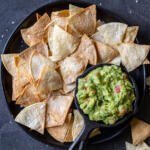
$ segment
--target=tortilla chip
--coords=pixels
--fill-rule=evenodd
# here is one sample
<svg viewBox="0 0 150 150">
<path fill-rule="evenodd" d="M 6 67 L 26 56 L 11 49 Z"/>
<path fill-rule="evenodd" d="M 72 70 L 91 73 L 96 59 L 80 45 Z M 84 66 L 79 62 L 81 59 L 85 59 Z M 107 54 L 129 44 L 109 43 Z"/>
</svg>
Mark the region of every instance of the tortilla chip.
<svg viewBox="0 0 150 150">
<path fill-rule="evenodd" d="M 79 135 L 81 131 L 84 126 L 84 121 L 78 110 L 73 110 L 74 115 L 74 119 L 72 129 L 73 142 L 75 140 L 78 135 Z"/>
<path fill-rule="evenodd" d="M 63 84 L 63 93 L 66 94 L 74 90 L 76 85 L 76 83 L 72 83 L 70 84 Z"/>
<path fill-rule="evenodd" d="M 84 34 L 81 39 L 80 45 L 79 46 L 76 52 L 76 55 L 81 56 L 79 55 L 83 55 L 83 58 L 88 60 L 89 64 L 94 65 L 98 64 L 97 63 L 97 54 L 96 49 L 93 42 L 88 36 Z"/>
<path fill-rule="evenodd" d="M 121 62 L 121 56 L 120 55 L 116 57 L 108 63 L 113 64 L 120 66 Z"/>
<path fill-rule="evenodd" d="M 67 10 L 62 10 L 60 11 L 52 12 L 51 15 L 51 20 L 52 24 L 54 24 L 55 26 L 55 24 L 64 29 L 65 31 L 66 29 L 66 27 L 68 23 L 69 11 Z"/>
<path fill-rule="evenodd" d="M 150 61 L 147 59 L 145 59 L 143 63 L 144 64 L 150 64 Z"/>
<path fill-rule="evenodd" d="M 87 64 L 88 63 L 84 61 L 87 61 L 80 57 L 69 56 L 71 57 L 67 57 L 62 61 L 60 63 L 60 70 L 63 80 L 65 84 L 70 84 L 74 82 L 75 82 L 76 78 L 86 69 Z"/>
<path fill-rule="evenodd" d="M 43 41 L 47 42 L 47 32 L 45 31 L 45 27 L 50 23 L 50 19 L 47 13 L 44 14 L 44 15 L 40 17 L 38 21 L 32 26 L 28 28 L 24 29 L 21 30 L 21 34 L 23 39 L 27 45 L 32 46 Z"/>
<path fill-rule="evenodd" d="M 150 45 L 142 45 L 131 43 L 123 43 L 118 46 L 119 53 L 120 53 L 123 65 L 125 66 L 128 71 L 131 71 L 135 69 L 142 64 L 145 59 L 147 56 L 149 52 L 150 46 Z"/>
<path fill-rule="evenodd" d="M 97 41 L 95 41 L 95 45 L 97 50 L 98 59 L 98 63 L 108 63 L 109 62 L 117 56 L 118 56 L 119 53 L 115 50 L 109 46 Z"/>
<path fill-rule="evenodd" d="M 46 103 L 44 102 L 39 102 L 24 108 L 24 109 L 20 111 L 20 113 L 16 116 L 15 121 L 19 123 L 32 129 L 32 130 L 36 130 L 38 132 L 42 134 L 44 134 L 45 117 L 46 105 Z"/>
<path fill-rule="evenodd" d="M 79 7 L 71 4 L 69 4 L 69 9 L 70 17 L 75 15 L 85 10 L 84 9 L 84 8 Z"/>
<path fill-rule="evenodd" d="M 67 114 L 71 106 L 73 99 L 73 97 L 71 96 L 66 96 L 62 95 L 60 96 L 51 96 L 48 100 L 47 108 L 46 121 L 46 127 L 51 127 L 63 125 L 65 121 Z"/>
<path fill-rule="evenodd" d="M 74 37 L 70 34 L 65 31 L 58 26 L 56 25 L 55 24 L 52 34 L 50 34 L 48 39 L 49 43 L 49 46 L 52 54 L 51 59 L 54 61 L 58 61 L 64 58 L 75 51 L 78 45 L 78 41 L 77 38 Z"/>
<path fill-rule="evenodd" d="M 15 57 L 19 54 L 1 54 L 1 59 L 4 66 L 10 75 L 11 74 L 13 76 L 17 75 L 16 74 L 17 68 L 16 70 L 16 66 Z"/>
<path fill-rule="evenodd" d="M 70 17 L 69 22 L 70 26 L 71 25 L 78 31 L 82 34 L 86 34 L 90 36 L 91 35 L 95 32 L 96 26 L 96 5 L 92 5 L 86 8 L 82 11 Z"/>
<path fill-rule="evenodd" d="M 98 30 L 98 32 L 97 32 L 93 35 L 92 36 L 93 39 L 106 44 L 110 45 L 114 45 L 122 43 L 127 27 L 127 25 L 122 23 L 116 22 L 112 22 L 114 23 L 110 23 L 104 24 L 97 28 Z"/>
<path fill-rule="evenodd" d="M 127 27 L 127 28 L 124 40 L 122 41 L 125 43 L 134 43 L 136 37 L 138 32 L 139 28 L 138 26 L 130 26 L 132 27 Z"/>
<path fill-rule="evenodd" d="M 41 101 L 40 97 L 38 95 L 37 90 L 34 85 L 30 84 L 28 84 L 24 89 L 22 94 L 17 98 L 16 103 L 17 104 L 18 104 L 24 107 L 28 106 Z"/>
<path fill-rule="evenodd" d="M 39 78 L 37 85 L 37 87 L 36 87 L 40 97 L 44 99 L 44 98 L 48 98 L 47 97 L 50 93 L 51 92 L 54 90 L 58 90 L 58 89 L 62 88 L 62 81 L 60 76 L 58 72 L 55 70 L 51 68 L 47 65 L 45 65 L 42 70 L 41 72 L 41 76 Z"/>
<path fill-rule="evenodd" d="M 147 123 L 141 120 L 134 118 L 131 122 L 131 129 L 133 144 L 136 145 L 141 143 L 149 137 L 150 137 L 150 125 Z"/>
<path fill-rule="evenodd" d="M 68 114 L 68 116 L 67 116 L 65 121 L 63 125 L 60 126 L 47 128 L 48 133 L 55 139 L 58 141 L 63 142 L 61 143 L 65 142 L 65 138 L 70 127 L 70 125 L 72 118 L 72 114 L 70 114 L 72 113 Z"/>
<path fill-rule="evenodd" d="M 48 58 L 44 56 L 37 52 L 34 52 L 31 57 L 29 64 L 30 65 L 30 69 L 33 80 L 37 81 L 38 80 L 44 66 L 47 65 L 53 70 L 55 69 L 55 64 Z"/>
</svg>

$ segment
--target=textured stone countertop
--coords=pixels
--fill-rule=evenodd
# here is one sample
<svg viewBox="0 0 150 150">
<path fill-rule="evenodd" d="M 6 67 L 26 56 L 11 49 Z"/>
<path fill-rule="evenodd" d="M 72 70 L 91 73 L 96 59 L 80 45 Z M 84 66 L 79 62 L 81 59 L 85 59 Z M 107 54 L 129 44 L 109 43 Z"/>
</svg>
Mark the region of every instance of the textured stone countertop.
<svg viewBox="0 0 150 150">
<path fill-rule="evenodd" d="M 49 145 L 42 143 L 31 137 L 20 128 L 14 121 L 12 116 L 9 112 L 1 87 L 0 88 L 0 150 L 58 150 L 61 148 L 55 148 Z M 140 25 L 140 32 L 139 34 L 140 42 L 150 44 L 150 0 L 89 0 L 90 3 L 94 3 L 118 15 L 128 21 L 132 25 Z M 44 5 L 53 1 L 54 0 L 0 0 L 0 52 L 2 53 L 5 44 L 11 34 L 17 25 L 28 15 L 34 10 Z M 95 149 L 108 150 L 125 150 L 125 140 L 131 140 L 130 129 L 128 128 L 127 130 L 117 137 L 110 141 L 99 145 L 93 146 L 88 146 L 88 150 L 92 149 L 97 150 Z M 142 115 L 145 116 L 145 121 L 150 122 L 150 111 L 149 107 L 145 103 L 144 108 L 145 108 Z M 148 101 L 149 99 L 148 92 L 145 99 Z M 146 140 L 150 145 L 150 140 Z"/>
</svg>

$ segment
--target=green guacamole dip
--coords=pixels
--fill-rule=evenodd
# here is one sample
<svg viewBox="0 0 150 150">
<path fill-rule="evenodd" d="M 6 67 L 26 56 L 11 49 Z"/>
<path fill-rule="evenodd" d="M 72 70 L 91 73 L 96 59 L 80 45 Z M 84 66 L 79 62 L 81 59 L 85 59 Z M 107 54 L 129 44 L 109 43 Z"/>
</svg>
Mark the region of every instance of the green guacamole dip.
<svg viewBox="0 0 150 150">
<path fill-rule="evenodd" d="M 132 85 L 128 79 L 126 74 L 122 71 L 120 67 L 113 65 L 109 66 L 100 67 L 90 72 L 86 77 L 79 79 L 78 84 L 78 91 L 76 96 L 81 109 L 82 109 L 84 113 L 88 115 L 90 120 L 95 121 L 103 121 L 106 125 L 114 124 L 118 119 L 122 117 L 127 113 L 133 110 L 132 105 L 132 104 L 135 99 L 135 97 L 134 90 Z"/>
</svg>

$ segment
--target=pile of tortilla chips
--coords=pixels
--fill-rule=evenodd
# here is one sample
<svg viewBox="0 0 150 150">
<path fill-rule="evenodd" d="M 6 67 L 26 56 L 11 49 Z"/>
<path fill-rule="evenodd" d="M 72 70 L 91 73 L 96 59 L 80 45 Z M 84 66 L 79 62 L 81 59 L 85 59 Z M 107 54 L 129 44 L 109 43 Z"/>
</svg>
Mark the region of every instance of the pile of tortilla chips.
<svg viewBox="0 0 150 150">
<path fill-rule="evenodd" d="M 17 116 L 15 120 L 20 123 L 44 135 L 44 129 L 46 128 L 49 134 L 57 140 L 61 142 L 71 142 L 78 136 L 84 125 L 84 121 L 77 110 L 72 111 L 71 107 L 73 100 L 73 94 L 75 86 L 75 82 L 77 77 L 84 72 L 88 64 L 95 65 L 101 63 L 111 63 L 119 65 L 121 63 L 126 67 L 129 72 L 135 69 L 143 63 L 150 63 L 146 58 L 150 49 L 150 45 L 140 45 L 134 43 L 139 27 L 137 26 L 128 27 L 126 24 L 117 22 L 106 23 L 106 24 L 99 20 L 96 20 L 96 6 L 92 5 L 86 8 L 81 8 L 73 5 L 69 5 L 69 9 L 52 12 L 50 16 L 46 13 L 42 15 L 36 14 L 37 20 L 31 27 L 21 30 L 21 34 L 24 41 L 29 47 L 20 53 L 10 54 L 2 54 L 1 57 L 3 64 L 12 77 L 12 87 L 13 91 L 12 96 L 12 100 L 18 105 L 25 107 Z M 100 133 L 99 129 L 95 129 L 92 133 L 92 136 Z"/>
</svg>

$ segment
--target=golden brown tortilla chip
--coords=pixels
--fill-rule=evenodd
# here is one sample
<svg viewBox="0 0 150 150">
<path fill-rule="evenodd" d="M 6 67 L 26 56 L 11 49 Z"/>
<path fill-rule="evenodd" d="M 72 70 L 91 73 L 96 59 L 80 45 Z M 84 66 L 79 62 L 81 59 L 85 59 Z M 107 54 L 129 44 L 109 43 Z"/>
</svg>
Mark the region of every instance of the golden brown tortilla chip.
<svg viewBox="0 0 150 150">
<path fill-rule="evenodd" d="M 150 86 L 150 76 L 146 78 L 146 83 L 149 87 Z"/>
<path fill-rule="evenodd" d="M 44 15 L 39 18 L 39 19 L 35 24 L 28 28 L 24 29 L 21 30 L 21 34 L 23 39 L 27 45 L 32 46 L 43 41 L 47 42 L 47 33 L 45 29 L 46 26 L 50 23 L 50 19 L 47 13 L 44 14 Z"/>
<path fill-rule="evenodd" d="M 87 63 L 88 62 L 84 62 L 86 61 L 81 57 L 69 56 L 71 57 L 67 57 L 62 61 L 60 63 L 60 70 L 63 80 L 65 84 L 70 84 L 74 82 L 75 82 L 76 78 L 86 69 Z"/>
<path fill-rule="evenodd" d="M 62 10 L 60 11 L 52 12 L 51 15 L 51 23 L 55 25 L 55 24 L 64 29 L 65 31 L 68 23 L 69 11 L 70 10 Z"/>
<path fill-rule="evenodd" d="M 97 51 L 98 59 L 98 63 L 107 63 L 111 61 L 113 59 L 118 56 L 119 53 L 115 50 L 109 46 L 100 42 L 96 41 L 95 40 L 95 44 Z"/>
<path fill-rule="evenodd" d="M 141 143 L 149 137 L 150 137 L 150 125 L 147 123 L 141 120 L 134 118 L 131 122 L 131 129 L 133 144 L 136 145 Z"/>
<path fill-rule="evenodd" d="M 142 45 L 131 43 L 123 43 L 118 46 L 119 53 L 120 53 L 123 65 L 125 66 L 128 71 L 131 71 L 135 69 L 142 64 L 145 59 L 147 56 L 149 52 L 150 46 L 150 45 Z"/>
<path fill-rule="evenodd" d="M 93 35 L 92 36 L 93 39 L 98 41 L 112 46 L 113 45 L 119 44 L 122 43 L 127 27 L 127 25 L 122 23 L 117 22 L 114 22 L 110 23 L 104 24 L 100 26 L 96 29 L 98 29 L 98 32 L 97 32 Z"/>
<path fill-rule="evenodd" d="M 139 28 L 138 26 L 130 26 L 132 27 L 127 27 L 127 28 L 123 42 L 126 43 L 134 43 L 136 37 L 138 32 Z"/>
<path fill-rule="evenodd" d="M 101 132 L 99 128 L 96 128 L 90 133 L 89 138 L 91 138 L 96 136 L 100 134 L 101 134 Z"/>
<path fill-rule="evenodd" d="M 49 65 L 45 65 L 42 70 L 36 87 L 40 97 L 44 99 L 44 98 L 48 98 L 47 97 L 50 93 L 51 92 L 55 90 L 57 90 L 61 88 L 62 88 L 62 81 L 60 76 L 58 72 L 55 70 L 49 67 Z"/>
<path fill-rule="evenodd" d="M 78 31 L 82 34 L 92 35 L 95 31 L 96 27 L 96 5 L 92 5 L 86 8 L 82 11 L 70 17 L 69 22 L 70 25 L 72 26 Z"/>
<path fill-rule="evenodd" d="M 51 127 L 63 125 L 63 123 L 64 123 L 68 112 L 71 106 L 73 99 L 73 97 L 72 96 L 68 96 L 62 95 L 60 96 L 50 96 L 50 98 L 48 100 L 47 107 L 46 122 L 46 127 Z"/>
<path fill-rule="evenodd" d="M 63 142 L 61 143 L 65 142 L 65 138 L 70 127 L 70 125 L 72 118 L 72 114 L 71 113 L 67 115 L 69 116 L 67 116 L 65 121 L 64 124 L 56 127 L 53 127 L 47 128 L 48 133 L 55 139 L 58 141 Z"/>
<path fill-rule="evenodd" d="M 16 74 L 17 69 L 16 66 L 15 57 L 19 54 L 1 54 L 1 59 L 4 66 L 9 73 L 10 74 L 13 76 L 17 75 Z"/>
<path fill-rule="evenodd" d="M 77 47 L 79 42 L 77 38 L 72 36 L 72 35 L 60 28 L 59 26 L 55 25 L 52 32 L 53 33 L 49 32 L 50 34 L 48 38 L 49 40 L 49 46 L 52 54 L 51 59 L 51 60 L 56 61 L 58 61 L 64 58 L 75 51 Z"/>
<path fill-rule="evenodd" d="M 84 8 L 79 7 L 71 4 L 69 4 L 69 11 L 70 17 L 79 13 L 85 10 L 84 9 Z"/>
<path fill-rule="evenodd" d="M 24 108 L 24 109 L 20 111 L 20 113 L 16 116 L 15 121 L 25 126 L 29 127 L 29 128 L 38 132 L 42 134 L 44 134 L 45 119 L 46 103 L 44 102 L 39 102 Z"/>
<path fill-rule="evenodd" d="M 94 65 L 98 64 L 97 63 L 97 54 L 96 49 L 94 45 L 94 43 L 88 36 L 84 34 L 81 39 L 81 41 L 78 48 L 76 52 L 76 55 L 81 56 L 79 55 L 83 55 L 83 59 L 87 59 L 89 63 L 89 64 Z"/>
<path fill-rule="evenodd" d="M 22 106 L 25 107 L 38 102 L 42 101 L 40 97 L 38 95 L 37 90 L 34 85 L 30 84 L 28 84 L 24 89 L 22 94 L 17 98 L 16 103 L 17 104 Z"/>
</svg>

